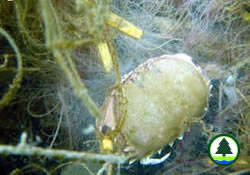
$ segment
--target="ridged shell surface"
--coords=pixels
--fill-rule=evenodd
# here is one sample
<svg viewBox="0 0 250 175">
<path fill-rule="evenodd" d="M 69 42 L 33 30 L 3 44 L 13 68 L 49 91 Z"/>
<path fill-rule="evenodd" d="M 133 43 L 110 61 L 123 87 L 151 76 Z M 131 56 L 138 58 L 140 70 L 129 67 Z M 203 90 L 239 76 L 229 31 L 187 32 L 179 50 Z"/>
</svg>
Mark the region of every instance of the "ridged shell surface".
<svg viewBox="0 0 250 175">
<path fill-rule="evenodd" d="M 124 134 L 129 145 L 133 146 L 139 158 L 143 158 L 144 156 L 152 153 L 160 149 L 165 145 L 173 142 L 177 138 L 183 135 L 184 131 L 188 129 L 192 123 L 199 120 L 207 106 L 209 91 L 209 84 L 202 74 L 199 68 L 193 64 L 190 57 L 184 54 L 178 54 L 176 55 L 164 55 L 160 57 L 151 59 L 141 65 L 134 71 L 124 77 L 123 79 L 125 94 L 127 98 L 127 114 L 122 127 L 122 133 Z"/>
</svg>

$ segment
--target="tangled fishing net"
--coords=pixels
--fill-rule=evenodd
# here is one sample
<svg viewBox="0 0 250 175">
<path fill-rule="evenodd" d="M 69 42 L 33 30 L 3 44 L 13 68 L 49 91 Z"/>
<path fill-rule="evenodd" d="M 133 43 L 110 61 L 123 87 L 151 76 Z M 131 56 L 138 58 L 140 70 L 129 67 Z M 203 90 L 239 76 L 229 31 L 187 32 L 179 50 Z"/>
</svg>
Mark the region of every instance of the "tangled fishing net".
<svg viewBox="0 0 250 175">
<path fill-rule="evenodd" d="M 0 169 L 3 174 L 138 174 L 236 174 L 249 172 L 249 86 L 249 54 L 250 2 L 246 0 L 117 0 L 16 0 L 12 1 L 1 0 L 0 5 L 0 152 Z M 123 96 L 121 78 L 149 59 L 161 56 L 166 54 L 173 55 L 178 53 L 184 53 L 192 57 L 195 64 L 199 65 L 212 86 L 210 92 L 207 111 L 200 121 L 190 127 L 189 131 L 185 132 L 182 140 L 176 140 L 172 146 L 167 145 L 163 148 L 163 152 L 171 152 L 170 157 L 164 162 L 154 165 L 141 165 L 138 160 L 129 166 L 128 157 L 120 152 L 109 152 L 101 148 L 102 141 L 96 129 L 96 121 L 102 118 L 102 105 L 114 88 Z M 239 159 L 232 165 L 225 167 L 216 166 L 208 157 L 207 146 L 212 137 L 220 133 L 227 133 L 233 135 L 240 143 L 241 151 Z M 121 104 L 119 109 L 126 110 L 126 104 Z"/>
</svg>

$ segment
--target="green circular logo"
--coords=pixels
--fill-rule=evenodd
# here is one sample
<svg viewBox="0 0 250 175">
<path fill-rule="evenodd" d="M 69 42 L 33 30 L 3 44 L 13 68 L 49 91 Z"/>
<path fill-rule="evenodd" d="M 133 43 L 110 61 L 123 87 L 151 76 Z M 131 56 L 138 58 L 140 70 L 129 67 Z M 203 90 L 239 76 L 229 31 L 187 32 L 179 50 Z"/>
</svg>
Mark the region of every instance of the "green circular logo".
<svg viewBox="0 0 250 175">
<path fill-rule="evenodd" d="M 221 134 L 216 136 L 211 140 L 208 148 L 209 156 L 213 162 L 217 164 L 217 165 L 226 166 L 231 164 L 235 162 L 238 158 L 240 153 L 240 149 L 239 145 L 237 141 L 233 136 L 226 134 Z"/>
</svg>

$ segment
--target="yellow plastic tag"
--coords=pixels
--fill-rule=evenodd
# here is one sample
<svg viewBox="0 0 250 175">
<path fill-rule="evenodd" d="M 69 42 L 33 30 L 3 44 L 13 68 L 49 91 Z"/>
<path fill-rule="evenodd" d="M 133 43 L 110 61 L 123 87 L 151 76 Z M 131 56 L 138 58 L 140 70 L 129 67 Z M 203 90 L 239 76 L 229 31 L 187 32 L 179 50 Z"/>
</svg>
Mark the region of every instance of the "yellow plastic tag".
<svg viewBox="0 0 250 175">
<path fill-rule="evenodd" d="M 128 35 L 137 39 L 140 39 L 143 33 L 143 31 L 136 27 L 132 24 L 119 16 L 111 12 L 108 18 L 107 19 L 107 24 L 114 28 L 115 28 L 120 31 L 123 32 L 123 33 Z"/>
<path fill-rule="evenodd" d="M 102 142 L 102 146 L 103 150 L 107 151 L 111 151 L 113 148 L 112 141 L 109 139 L 103 139 Z"/>
<path fill-rule="evenodd" d="M 110 52 L 108 46 L 106 42 L 103 42 L 98 44 L 98 48 L 103 64 L 106 71 L 110 72 L 112 69 L 112 60 Z"/>
</svg>

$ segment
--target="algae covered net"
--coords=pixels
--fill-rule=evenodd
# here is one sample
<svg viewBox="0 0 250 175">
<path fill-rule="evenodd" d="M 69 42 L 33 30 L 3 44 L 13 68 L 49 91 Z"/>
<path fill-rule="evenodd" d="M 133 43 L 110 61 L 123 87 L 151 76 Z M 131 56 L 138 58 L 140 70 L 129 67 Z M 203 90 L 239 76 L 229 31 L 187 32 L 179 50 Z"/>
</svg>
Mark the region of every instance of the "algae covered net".
<svg viewBox="0 0 250 175">
<path fill-rule="evenodd" d="M 250 2 L 246 0 L 56 0 L 0 0 L 0 7 L 0 170 L 2 174 L 125 174 L 240 174 L 249 173 L 249 148 L 250 82 L 249 64 L 250 32 Z M 192 59 L 191 66 L 181 68 L 177 74 L 171 73 L 173 77 L 183 71 L 184 74 L 194 68 L 207 80 L 204 84 L 204 91 L 209 87 L 208 104 L 205 112 L 194 121 L 188 121 L 191 125 L 161 146 L 159 153 L 153 148 L 145 153 L 135 144 L 125 142 L 123 137 L 130 138 L 125 132 L 125 126 L 130 127 L 129 118 L 130 113 L 137 114 L 141 106 L 147 106 L 141 117 L 140 121 L 148 120 L 143 115 L 158 116 L 154 111 L 164 111 L 170 105 L 172 110 L 186 109 L 185 117 L 200 104 L 189 101 L 176 101 L 170 104 L 159 104 L 164 99 L 180 91 L 169 84 L 152 89 L 153 94 L 166 91 L 169 95 L 151 95 L 151 90 L 143 98 L 140 92 L 129 96 L 125 78 L 132 77 L 131 82 L 141 87 L 150 88 L 160 76 L 155 77 L 146 85 L 137 81 L 137 74 L 147 75 L 162 55 L 177 55 Z M 241 151 L 238 160 L 230 166 L 219 166 L 213 163 L 208 156 L 208 146 L 210 139 L 221 133 L 230 134 L 238 140 Z M 155 137 L 166 126 L 176 128 L 176 123 L 164 123 L 158 121 L 159 127 L 153 131 L 150 125 L 131 123 L 136 131 L 156 132 Z M 187 90 L 197 88 L 187 84 L 181 88 L 182 96 L 188 96 Z M 152 158 L 144 166 L 142 160 L 148 157 Z M 132 145 L 137 149 L 135 153 L 131 152 Z M 175 112 L 167 112 L 166 116 Z M 133 104 L 133 110 L 129 105 Z"/>
</svg>

